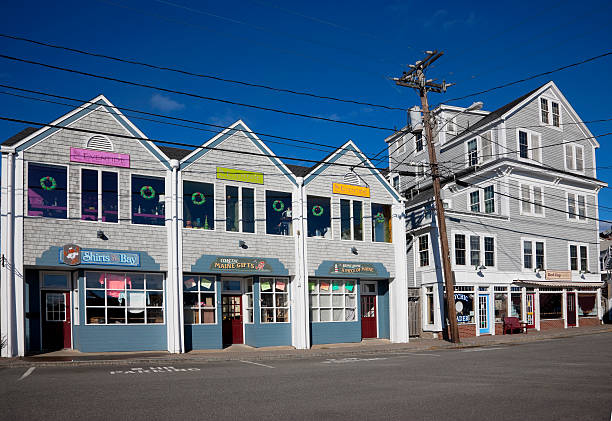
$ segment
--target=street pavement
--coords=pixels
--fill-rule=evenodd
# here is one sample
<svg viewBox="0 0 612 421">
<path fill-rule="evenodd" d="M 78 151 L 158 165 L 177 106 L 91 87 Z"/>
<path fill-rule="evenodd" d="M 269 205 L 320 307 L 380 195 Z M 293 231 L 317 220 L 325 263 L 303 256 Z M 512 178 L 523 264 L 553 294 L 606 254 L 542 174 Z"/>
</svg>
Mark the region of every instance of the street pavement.
<svg viewBox="0 0 612 421">
<path fill-rule="evenodd" d="M 9 420 L 32 419 L 96 420 L 119 419 L 142 420 L 173 419 L 381 419 L 524 420 L 610 420 L 612 411 L 612 332 L 585 336 L 545 339 L 531 343 L 497 344 L 476 348 L 373 352 L 352 356 L 330 353 L 323 356 L 220 361 L 187 360 L 155 363 L 136 362 L 85 366 L 74 365 L 17 367 L 5 366 L 0 369 L 0 418 Z"/>
</svg>

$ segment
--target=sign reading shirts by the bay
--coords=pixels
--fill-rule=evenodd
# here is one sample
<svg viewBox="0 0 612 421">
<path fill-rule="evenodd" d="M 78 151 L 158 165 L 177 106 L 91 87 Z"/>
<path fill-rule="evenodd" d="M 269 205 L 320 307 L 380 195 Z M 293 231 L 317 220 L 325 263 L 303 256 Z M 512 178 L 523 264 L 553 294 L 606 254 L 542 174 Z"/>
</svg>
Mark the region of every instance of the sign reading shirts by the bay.
<svg viewBox="0 0 612 421">
<path fill-rule="evenodd" d="M 338 194 L 370 198 L 370 191 L 369 187 L 337 183 L 332 183 L 332 190 L 334 194 Z"/>
<path fill-rule="evenodd" d="M 85 149 L 70 147 L 70 161 L 73 162 L 85 163 L 117 167 L 126 168 L 130 168 L 130 155 L 97 150 Z"/>
<path fill-rule="evenodd" d="M 210 265 L 211 270 L 219 271 L 220 270 L 238 272 L 272 272 L 273 270 L 270 264 L 265 259 L 248 257 L 249 258 L 231 257 L 217 257 Z"/>
<path fill-rule="evenodd" d="M 140 253 L 136 252 L 126 252 L 82 249 L 74 244 L 69 244 L 60 249 L 59 254 L 59 262 L 67 265 L 76 266 L 81 264 L 90 265 L 125 266 L 136 267 L 140 267 Z"/>
<path fill-rule="evenodd" d="M 264 184 L 264 175 L 263 173 L 241 170 L 225 168 L 221 167 L 216 167 L 216 178 L 218 179 L 234 181 L 251 183 L 258 184 Z"/>
<path fill-rule="evenodd" d="M 376 275 L 377 273 L 376 269 L 373 264 L 361 263 L 350 263 L 334 262 L 329 271 L 330 274 L 362 274 L 364 273 L 369 274 Z"/>
</svg>

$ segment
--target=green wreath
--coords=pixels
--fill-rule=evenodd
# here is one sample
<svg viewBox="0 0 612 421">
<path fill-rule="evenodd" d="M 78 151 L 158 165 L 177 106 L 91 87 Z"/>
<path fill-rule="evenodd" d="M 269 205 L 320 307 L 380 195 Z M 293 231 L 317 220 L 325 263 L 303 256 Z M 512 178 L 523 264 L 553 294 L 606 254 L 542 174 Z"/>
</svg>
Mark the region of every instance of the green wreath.
<svg viewBox="0 0 612 421">
<path fill-rule="evenodd" d="M 320 216 L 323 214 L 324 210 L 324 209 L 322 206 L 318 205 L 314 205 L 312 209 L 312 212 L 314 216 Z"/>
<path fill-rule="evenodd" d="M 192 202 L 196 205 L 200 205 L 204 204 L 206 199 L 204 194 L 200 192 L 194 192 L 191 197 Z"/>
<path fill-rule="evenodd" d="M 385 220 L 385 218 L 382 212 L 378 212 L 375 216 L 374 218 L 376 223 L 383 223 Z"/>
<path fill-rule="evenodd" d="M 143 186 L 140 190 L 140 194 L 144 199 L 149 200 L 154 198 L 156 193 L 153 187 L 151 186 Z"/>
<path fill-rule="evenodd" d="M 49 176 L 45 176 L 40 179 L 40 184 L 43 189 L 47 191 L 49 191 L 53 190 L 57 187 L 57 183 L 55 179 L 53 177 Z"/>
<path fill-rule="evenodd" d="M 275 211 L 280 212 L 282 212 L 283 211 L 285 207 L 284 203 L 280 200 L 275 200 L 272 205 L 272 207 Z"/>
</svg>

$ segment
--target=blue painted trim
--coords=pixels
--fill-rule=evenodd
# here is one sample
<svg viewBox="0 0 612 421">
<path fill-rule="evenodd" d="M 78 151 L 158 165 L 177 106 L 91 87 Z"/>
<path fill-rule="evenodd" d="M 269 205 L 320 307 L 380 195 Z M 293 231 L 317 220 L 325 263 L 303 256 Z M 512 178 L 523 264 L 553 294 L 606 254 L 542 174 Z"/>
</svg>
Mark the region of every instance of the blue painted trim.
<svg viewBox="0 0 612 421">
<path fill-rule="evenodd" d="M 150 256 L 147 252 L 141 251 L 137 251 L 140 255 L 140 267 L 118 265 L 110 267 L 107 265 L 98 265 L 82 264 L 74 266 L 71 266 L 58 262 L 58 256 L 63 247 L 57 246 L 51 246 L 36 259 L 36 266 L 46 266 L 60 268 L 63 270 L 86 269 L 99 269 L 108 271 L 113 269 L 120 270 L 137 271 L 135 270 L 146 271 L 160 271 L 160 264 L 156 262 L 154 258 Z M 101 250 L 99 251 L 120 252 L 127 252 L 123 250 Z"/>
<path fill-rule="evenodd" d="M 100 106 L 104 107 L 108 113 L 112 114 L 125 129 L 133 136 L 138 138 L 139 142 L 155 156 L 167 169 L 171 168 L 169 163 L 152 145 L 148 140 L 144 139 L 128 124 L 126 119 L 120 115 L 102 99 L 101 99 L 96 102 L 87 106 L 75 114 L 55 124 L 64 128 L 93 111 Z M 24 143 L 16 147 L 16 151 L 21 151 L 34 145 L 43 139 L 62 129 L 55 127 L 49 127 L 41 133 Z"/>
<path fill-rule="evenodd" d="M 252 257 L 253 259 L 263 259 L 269 264 L 272 270 L 270 272 L 254 271 L 233 271 L 226 269 L 220 269 L 216 270 L 211 268 L 212 263 L 218 258 L 238 258 L 243 259 L 251 257 L 247 256 L 231 256 L 209 255 L 203 254 L 191 267 L 191 272 L 196 273 L 206 273 L 229 274 L 240 276 L 251 276 L 255 275 L 268 276 L 288 276 L 289 274 L 288 270 L 278 258 L 264 258 Z"/>
<path fill-rule="evenodd" d="M 386 268 L 382 263 L 374 262 L 360 262 L 338 261 L 323 260 L 315 271 L 313 276 L 320 277 L 345 278 L 357 279 L 362 278 L 386 279 L 390 278 L 390 274 Z M 340 263 L 353 264 L 360 263 L 374 266 L 376 273 L 372 274 L 368 273 L 330 273 L 332 268 L 335 263 Z"/>
<path fill-rule="evenodd" d="M 245 331 L 244 343 L 251 346 L 258 347 L 276 346 L 291 345 L 291 323 L 261 323 L 260 296 L 260 292 L 259 281 L 260 277 L 256 276 L 253 280 L 254 319 L 253 323 L 244 323 Z M 293 315 L 290 308 L 290 320 L 292 320 Z"/>
<path fill-rule="evenodd" d="M 378 335 L 379 338 L 383 338 L 390 339 L 390 323 L 389 300 L 389 284 L 388 280 L 380 280 L 378 283 L 378 300 L 377 313 Z"/>
<path fill-rule="evenodd" d="M 381 176 L 379 171 L 372 167 L 367 161 L 366 157 L 352 145 L 350 144 L 340 149 L 331 157 L 304 180 L 304 186 L 311 182 L 327 168 L 334 163 L 349 151 L 353 152 L 368 165 L 370 171 L 393 197 L 396 201 L 401 201 L 401 197 L 399 195 L 385 179 Z"/>
<path fill-rule="evenodd" d="M 239 123 L 235 127 L 230 129 L 225 133 L 208 145 L 207 145 L 205 149 L 201 149 L 196 153 L 184 161 L 181 162 L 180 167 L 181 170 L 190 165 L 231 136 L 237 132 L 241 132 L 247 135 L 247 136 L 256 146 L 262 153 L 267 154 L 268 152 L 264 147 L 262 142 L 257 138 L 243 125 Z M 268 157 L 280 171 L 283 174 L 297 187 L 297 182 L 293 174 L 284 167 L 279 159 L 275 157 Z"/>
</svg>

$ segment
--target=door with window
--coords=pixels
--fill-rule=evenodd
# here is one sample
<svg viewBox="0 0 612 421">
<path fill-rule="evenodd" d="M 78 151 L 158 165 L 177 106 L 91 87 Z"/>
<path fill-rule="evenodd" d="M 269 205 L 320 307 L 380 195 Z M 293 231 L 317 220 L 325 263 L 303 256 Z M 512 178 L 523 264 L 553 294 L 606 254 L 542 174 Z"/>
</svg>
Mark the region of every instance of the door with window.
<svg viewBox="0 0 612 421">
<path fill-rule="evenodd" d="M 223 345 L 239 344 L 243 344 L 243 332 L 242 309 L 242 295 L 222 295 L 222 331 Z"/>
<path fill-rule="evenodd" d="M 362 338 L 377 338 L 376 296 L 377 292 L 377 282 L 362 282 L 361 305 L 361 322 Z"/>
<path fill-rule="evenodd" d="M 572 327 L 576 326 L 576 294 L 574 293 L 567 293 L 567 323 L 568 327 Z"/>
<path fill-rule="evenodd" d="M 526 322 L 528 327 L 531 328 L 535 328 L 535 311 L 534 307 L 535 299 L 535 294 L 533 293 L 527 293 L 526 296 Z"/>
<path fill-rule="evenodd" d="M 47 351 L 62 350 L 60 349 L 71 348 L 71 328 L 70 295 L 70 291 L 42 291 L 41 297 L 42 319 L 42 348 Z"/>
<path fill-rule="evenodd" d="M 478 298 L 479 305 L 478 309 L 479 313 L 479 334 L 489 334 L 490 332 L 489 302 L 489 294 L 479 295 Z"/>
</svg>

